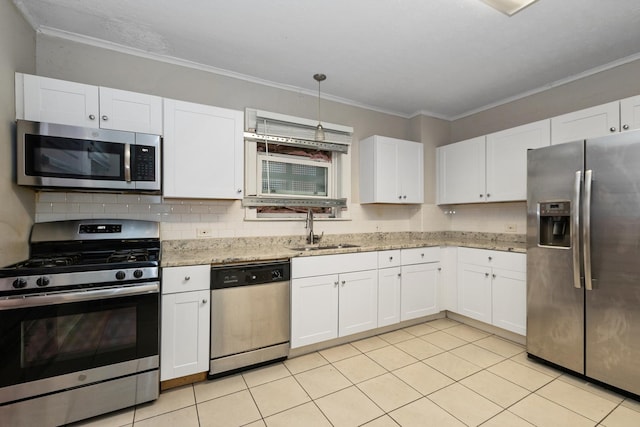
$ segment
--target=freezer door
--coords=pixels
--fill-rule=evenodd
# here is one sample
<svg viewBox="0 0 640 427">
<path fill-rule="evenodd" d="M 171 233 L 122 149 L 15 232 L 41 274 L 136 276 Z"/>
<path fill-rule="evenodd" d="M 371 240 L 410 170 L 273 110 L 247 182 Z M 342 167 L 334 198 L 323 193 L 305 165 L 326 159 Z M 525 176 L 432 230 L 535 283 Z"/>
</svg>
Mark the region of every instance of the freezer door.
<svg viewBox="0 0 640 427">
<path fill-rule="evenodd" d="M 579 373 L 584 373 L 584 291 L 581 287 L 580 280 L 581 274 L 579 258 L 576 272 L 578 289 L 574 280 L 574 255 L 579 255 L 579 239 L 573 222 L 569 223 L 570 242 L 568 246 L 540 246 L 539 219 L 540 203 L 551 202 L 569 203 L 571 215 L 579 214 L 576 204 L 580 191 L 580 181 L 576 183 L 577 175 L 581 180 L 584 163 L 584 141 L 575 142 L 528 151 L 527 212 L 527 352 L 543 359 Z"/>
<path fill-rule="evenodd" d="M 590 377 L 636 394 L 640 393 L 640 132 L 629 132 L 609 137 L 589 140 L 586 144 L 586 168 L 592 170 L 591 233 L 591 266 L 593 290 L 586 290 L 586 375 Z"/>
</svg>

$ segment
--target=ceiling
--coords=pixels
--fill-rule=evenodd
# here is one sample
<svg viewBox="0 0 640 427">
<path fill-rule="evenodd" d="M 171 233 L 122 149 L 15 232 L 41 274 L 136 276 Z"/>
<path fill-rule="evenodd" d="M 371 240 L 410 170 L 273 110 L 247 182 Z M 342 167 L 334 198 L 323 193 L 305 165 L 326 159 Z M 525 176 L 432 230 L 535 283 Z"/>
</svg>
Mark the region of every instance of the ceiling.
<svg viewBox="0 0 640 427">
<path fill-rule="evenodd" d="M 477 0 L 180 0 L 13 0 L 37 32 L 99 44 L 105 42 L 118 49 L 133 49 L 170 61 L 195 65 L 220 73 L 311 94 L 317 94 L 317 84 L 312 75 L 323 72 L 329 77 L 322 84 L 322 97 L 406 117 L 421 113 L 447 119 L 455 119 L 605 69 L 640 58 L 640 2 L 636 0 L 540 0 L 510 18 Z"/>
</svg>

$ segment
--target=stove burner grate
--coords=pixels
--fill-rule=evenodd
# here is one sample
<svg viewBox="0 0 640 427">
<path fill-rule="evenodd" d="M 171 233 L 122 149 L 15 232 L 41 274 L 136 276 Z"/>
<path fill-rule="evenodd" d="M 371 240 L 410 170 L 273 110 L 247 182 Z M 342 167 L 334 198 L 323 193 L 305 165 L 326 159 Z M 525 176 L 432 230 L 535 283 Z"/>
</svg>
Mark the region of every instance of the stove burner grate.
<svg viewBox="0 0 640 427">
<path fill-rule="evenodd" d="M 149 261 L 149 252 L 144 249 L 135 249 L 133 250 L 126 250 L 116 251 L 110 255 L 107 259 L 107 263 L 135 262 L 145 261 Z"/>
</svg>

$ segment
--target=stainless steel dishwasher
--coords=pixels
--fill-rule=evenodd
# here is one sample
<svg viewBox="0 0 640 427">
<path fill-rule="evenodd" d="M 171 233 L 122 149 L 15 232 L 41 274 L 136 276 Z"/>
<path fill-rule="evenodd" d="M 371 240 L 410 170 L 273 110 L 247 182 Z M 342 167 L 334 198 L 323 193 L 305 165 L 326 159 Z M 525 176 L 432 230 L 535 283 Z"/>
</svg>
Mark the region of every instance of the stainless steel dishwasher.
<svg viewBox="0 0 640 427">
<path fill-rule="evenodd" d="M 290 261 L 286 260 L 260 263 L 230 265 L 211 268 L 211 329 L 209 378 L 247 367 L 287 358 L 290 346 Z"/>
</svg>

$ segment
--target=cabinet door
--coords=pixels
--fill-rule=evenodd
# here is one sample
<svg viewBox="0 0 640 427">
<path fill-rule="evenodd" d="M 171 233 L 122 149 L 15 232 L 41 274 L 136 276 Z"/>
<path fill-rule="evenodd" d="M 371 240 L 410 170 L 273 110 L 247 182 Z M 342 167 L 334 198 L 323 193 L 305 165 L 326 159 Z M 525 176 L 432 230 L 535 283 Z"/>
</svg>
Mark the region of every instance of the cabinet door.
<svg viewBox="0 0 640 427">
<path fill-rule="evenodd" d="M 327 275 L 325 276 L 309 277 L 292 280 L 291 297 L 291 347 L 294 348 L 331 339 L 338 337 L 338 275 Z"/>
<path fill-rule="evenodd" d="M 210 106 L 164 99 L 164 170 L 163 193 L 164 197 L 230 199 L 241 199 L 243 195 L 243 112 Z"/>
<path fill-rule="evenodd" d="M 360 203 L 398 203 L 397 146 L 395 139 L 375 135 L 365 139 L 360 142 Z"/>
<path fill-rule="evenodd" d="M 458 313 L 457 266 L 457 247 L 440 247 L 440 274 L 439 289 L 440 300 L 439 304 L 441 310 L 447 310 Z"/>
<path fill-rule="evenodd" d="M 492 301 L 491 270 L 489 267 L 485 267 L 473 264 L 460 263 L 458 266 L 458 313 L 490 324 L 492 320 L 492 311 L 491 307 Z"/>
<path fill-rule="evenodd" d="M 620 105 L 619 101 L 613 102 L 565 114 L 551 119 L 551 144 L 558 144 L 589 138 L 604 136 L 619 131 L 620 119 Z"/>
<path fill-rule="evenodd" d="M 377 326 L 378 302 L 378 282 L 377 270 L 364 271 L 340 274 L 339 278 L 340 282 L 339 293 L 339 308 L 338 317 L 339 321 L 338 336 L 344 336 L 376 328 Z"/>
<path fill-rule="evenodd" d="M 162 98 L 155 96 L 108 88 L 101 87 L 99 95 L 100 97 L 100 127 L 106 129 L 111 129 L 162 135 Z"/>
<path fill-rule="evenodd" d="M 404 266 L 401 267 L 401 319 L 402 321 L 437 313 L 439 312 L 438 301 L 439 263 L 427 263 Z"/>
<path fill-rule="evenodd" d="M 160 371 L 161 381 L 207 371 L 209 367 L 209 338 L 210 324 L 209 320 L 210 300 L 210 290 L 176 293 L 162 296 L 161 364 Z"/>
<path fill-rule="evenodd" d="M 23 76 L 24 112 L 24 120 L 53 123 L 86 127 L 99 128 L 99 106 L 98 87 L 94 86 L 26 74 Z"/>
<path fill-rule="evenodd" d="M 494 325 L 522 335 L 526 335 L 526 273 L 499 269 L 493 269 L 492 280 L 492 322 Z"/>
<path fill-rule="evenodd" d="M 473 203 L 485 201 L 485 137 L 483 136 L 437 148 L 437 204 Z"/>
<path fill-rule="evenodd" d="M 423 144 L 407 141 L 398 141 L 397 150 L 397 166 L 396 166 L 398 178 L 398 197 L 402 197 L 401 203 L 423 203 L 424 199 Z"/>
<path fill-rule="evenodd" d="M 386 326 L 400 322 L 401 275 L 401 271 L 400 267 L 393 267 L 391 268 L 385 268 L 378 270 L 378 327 Z"/>
<path fill-rule="evenodd" d="M 491 134 L 486 136 L 486 197 L 488 202 L 526 200 L 527 164 L 527 150 L 538 148 L 550 145 L 550 119 L 537 122 Z"/>
<path fill-rule="evenodd" d="M 640 96 L 635 96 L 633 97 L 627 98 L 620 101 L 620 116 L 621 130 L 623 131 L 636 129 L 640 129 Z"/>
</svg>

